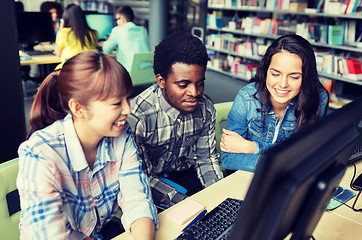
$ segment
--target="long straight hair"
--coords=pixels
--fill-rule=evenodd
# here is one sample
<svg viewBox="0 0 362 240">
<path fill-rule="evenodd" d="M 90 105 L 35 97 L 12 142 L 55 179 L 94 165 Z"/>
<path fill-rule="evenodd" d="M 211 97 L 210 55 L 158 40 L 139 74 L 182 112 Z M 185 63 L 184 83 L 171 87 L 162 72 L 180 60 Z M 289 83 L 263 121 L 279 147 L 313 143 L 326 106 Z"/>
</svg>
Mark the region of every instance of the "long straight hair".
<svg viewBox="0 0 362 240">
<path fill-rule="evenodd" d="M 132 89 L 132 81 L 126 69 L 114 59 L 104 54 L 93 51 L 86 51 L 76 55 L 68 60 L 64 65 L 62 69 L 52 72 L 42 83 L 36 95 L 29 115 L 30 129 L 28 137 L 34 132 L 50 125 L 57 120 L 63 119 L 70 111 L 68 105 L 69 100 L 73 98 L 86 107 L 91 100 L 96 100 L 103 101 L 110 98 L 123 96 L 131 94 Z"/>
<path fill-rule="evenodd" d="M 254 96 L 261 104 L 261 108 L 257 110 L 262 113 L 270 111 L 272 107 L 270 98 L 270 94 L 266 86 L 267 72 L 271 62 L 272 57 L 277 53 L 284 51 L 298 55 L 302 61 L 302 81 L 300 91 L 296 97 L 298 104 L 295 111 L 296 123 L 296 129 L 300 129 L 309 125 L 316 121 L 318 119 L 320 111 L 320 92 L 323 91 L 327 92 L 319 80 L 314 52 L 310 43 L 299 35 L 286 35 L 280 37 L 269 46 L 264 56 L 259 63 L 255 77 L 251 81 L 258 83 L 258 88 Z M 324 112 L 326 115 L 328 103 Z"/>
<path fill-rule="evenodd" d="M 92 45 L 93 42 L 95 46 L 96 45 L 97 37 L 97 33 L 95 30 L 91 29 L 87 23 L 84 13 L 80 7 L 78 5 L 74 4 L 70 4 L 64 9 L 63 13 L 64 27 L 71 28 L 71 29 L 74 33 L 76 37 L 80 42 L 82 47 L 89 47 L 87 43 Z"/>
</svg>

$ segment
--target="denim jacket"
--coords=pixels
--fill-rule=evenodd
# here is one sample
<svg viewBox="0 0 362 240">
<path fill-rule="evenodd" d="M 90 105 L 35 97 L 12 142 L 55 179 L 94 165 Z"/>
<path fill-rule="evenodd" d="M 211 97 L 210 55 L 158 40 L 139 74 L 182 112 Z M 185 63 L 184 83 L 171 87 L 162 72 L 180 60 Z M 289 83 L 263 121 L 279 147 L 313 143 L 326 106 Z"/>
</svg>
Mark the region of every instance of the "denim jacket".
<svg viewBox="0 0 362 240">
<path fill-rule="evenodd" d="M 280 120 L 280 127 L 276 141 L 273 144 L 273 140 L 277 123 L 278 116 L 272 108 L 268 113 L 264 112 L 262 117 L 260 112 L 256 112 L 261 106 L 260 102 L 253 97 L 253 95 L 257 89 L 257 83 L 250 83 L 239 91 L 233 103 L 233 105 L 228 115 L 227 129 L 237 133 L 246 139 L 256 143 L 256 148 L 254 154 L 234 153 L 230 153 L 222 152 L 222 164 L 225 169 L 238 170 L 254 171 L 261 153 L 262 153 L 274 145 L 283 141 L 291 136 L 295 131 L 296 119 L 294 115 L 295 108 L 297 107 L 297 100 L 295 97 L 289 104 Z M 328 95 L 326 91 L 321 91 L 320 96 L 321 102 L 319 119 L 321 119 L 324 114 L 328 99 Z M 262 121 L 266 113 L 265 121 Z"/>
</svg>

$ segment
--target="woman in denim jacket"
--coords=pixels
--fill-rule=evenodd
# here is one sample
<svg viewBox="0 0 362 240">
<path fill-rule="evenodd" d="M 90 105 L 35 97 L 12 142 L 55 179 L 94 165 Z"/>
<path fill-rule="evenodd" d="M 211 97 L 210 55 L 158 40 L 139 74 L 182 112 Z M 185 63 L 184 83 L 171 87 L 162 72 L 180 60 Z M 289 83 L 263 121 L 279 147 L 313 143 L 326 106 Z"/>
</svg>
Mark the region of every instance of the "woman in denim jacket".
<svg viewBox="0 0 362 240">
<path fill-rule="evenodd" d="M 261 154 L 275 144 L 279 143 L 290 137 L 293 133 L 315 122 L 324 116 L 328 107 L 329 97 L 327 92 L 319 81 L 314 52 L 309 42 L 298 35 L 287 35 L 279 38 L 270 45 L 259 64 L 256 74 L 251 83 L 241 89 L 235 99 L 231 110 L 228 116 L 227 129 L 223 131 L 220 147 L 222 151 L 222 163 L 224 169 L 254 171 Z"/>
</svg>

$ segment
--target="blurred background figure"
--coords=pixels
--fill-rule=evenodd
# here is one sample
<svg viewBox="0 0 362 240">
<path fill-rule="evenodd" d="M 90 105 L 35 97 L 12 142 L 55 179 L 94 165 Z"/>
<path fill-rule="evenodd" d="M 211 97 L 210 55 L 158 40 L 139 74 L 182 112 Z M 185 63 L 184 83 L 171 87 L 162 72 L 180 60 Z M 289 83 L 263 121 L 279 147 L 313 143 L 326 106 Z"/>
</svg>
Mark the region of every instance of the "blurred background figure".
<svg viewBox="0 0 362 240">
<path fill-rule="evenodd" d="M 54 26 L 54 30 L 56 34 L 57 32 L 59 27 L 60 21 L 61 11 L 62 11 L 60 3 L 56 2 L 48 1 L 41 3 L 40 10 L 42 12 L 47 12 L 51 13 L 52 19 Z"/>
<path fill-rule="evenodd" d="M 113 29 L 109 37 L 102 45 L 103 52 L 107 54 L 111 53 L 117 47 L 116 59 L 126 68 L 128 72 L 130 72 L 132 64 L 134 54 L 142 52 L 148 52 L 150 51 L 148 34 L 146 29 L 141 26 L 137 26 L 134 22 L 134 14 L 132 8 L 128 6 L 120 6 L 116 11 L 115 15 L 117 26 L 113 28 Z"/>
<path fill-rule="evenodd" d="M 92 50 L 96 51 L 98 43 L 98 34 L 96 30 L 91 29 L 87 23 L 84 13 L 78 5 L 74 4 L 70 4 L 64 9 L 62 18 L 63 20 L 63 27 L 62 23 L 59 29 L 56 37 L 55 48 L 55 54 L 61 58 L 62 63 L 57 66 L 56 69 L 61 68 L 64 62 L 75 55 L 81 52 L 86 51 Z"/>
</svg>

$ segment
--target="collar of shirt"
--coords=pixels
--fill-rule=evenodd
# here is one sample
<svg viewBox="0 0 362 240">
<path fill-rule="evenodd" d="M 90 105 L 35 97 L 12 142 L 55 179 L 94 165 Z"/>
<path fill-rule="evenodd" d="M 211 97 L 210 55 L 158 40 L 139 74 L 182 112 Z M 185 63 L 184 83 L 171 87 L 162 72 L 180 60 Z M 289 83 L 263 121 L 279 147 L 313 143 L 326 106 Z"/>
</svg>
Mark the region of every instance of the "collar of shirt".
<svg viewBox="0 0 362 240">
<path fill-rule="evenodd" d="M 133 27 L 136 26 L 134 22 L 128 22 L 122 26 L 120 26 L 121 28 L 128 29 Z"/>
<path fill-rule="evenodd" d="M 176 121 L 176 120 L 180 114 L 180 111 L 173 107 L 168 103 L 164 97 L 160 88 L 157 89 L 157 94 L 159 101 L 160 106 L 163 111 L 174 121 Z"/>
<path fill-rule="evenodd" d="M 64 136 L 66 144 L 67 151 L 69 155 L 69 160 L 74 170 L 74 171 L 78 172 L 83 170 L 89 166 L 84 154 L 82 147 L 75 130 L 73 122 L 72 115 L 68 114 L 63 120 L 64 128 Z M 94 170 L 95 172 L 99 165 L 100 167 L 106 164 L 107 161 L 117 161 L 117 158 L 116 158 L 112 148 L 110 139 L 105 137 L 100 141 L 96 158 L 94 165 Z M 104 154 L 111 156 L 104 159 Z"/>
</svg>

